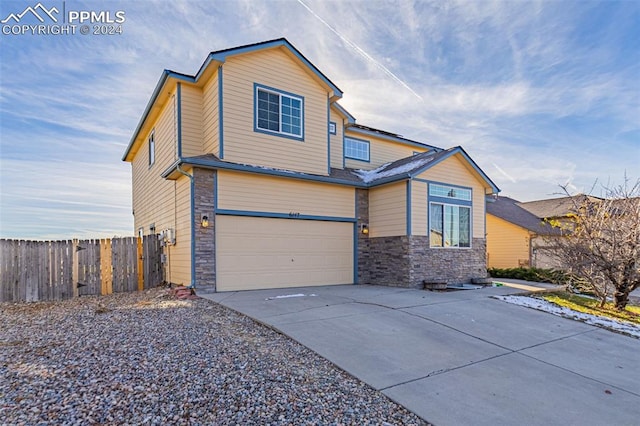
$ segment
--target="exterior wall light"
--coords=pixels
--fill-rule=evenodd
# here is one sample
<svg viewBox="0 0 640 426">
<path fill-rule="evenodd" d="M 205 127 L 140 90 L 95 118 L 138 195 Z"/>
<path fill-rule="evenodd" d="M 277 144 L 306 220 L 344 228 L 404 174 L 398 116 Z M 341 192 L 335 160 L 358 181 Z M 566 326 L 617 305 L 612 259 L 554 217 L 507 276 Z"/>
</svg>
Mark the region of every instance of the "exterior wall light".
<svg viewBox="0 0 640 426">
<path fill-rule="evenodd" d="M 360 230 L 362 234 L 369 234 L 369 229 L 368 224 L 361 224 L 360 226 Z"/>
<path fill-rule="evenodd" d="M 209 225 L 209 220 L 208 215 L 202 215 L 201 220 L 201 225 L 203 228 L 207 228 Z"/>
</svg>

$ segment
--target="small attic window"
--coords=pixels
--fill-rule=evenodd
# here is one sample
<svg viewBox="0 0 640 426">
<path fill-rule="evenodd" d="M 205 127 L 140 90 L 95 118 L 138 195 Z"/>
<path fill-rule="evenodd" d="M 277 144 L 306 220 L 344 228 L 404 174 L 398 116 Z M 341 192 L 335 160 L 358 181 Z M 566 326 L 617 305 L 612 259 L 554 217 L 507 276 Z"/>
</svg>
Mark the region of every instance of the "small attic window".
<svg viewBox="0 0 640 426">
<path fill-rule="evenodd" d="M 149 136 L 148 141 L 149 163 L 149 167 L 151 167 L 155 162 L 155 140 L 154 135 L 155 131 L 153 129 Z"/>
<path fill-rule="evenodd" d="M 336 123 L 330 121 L 329 124 L 329 133 L 333 135 L 336 135 L 337 130 L 336 129 Z"/>
</svg>

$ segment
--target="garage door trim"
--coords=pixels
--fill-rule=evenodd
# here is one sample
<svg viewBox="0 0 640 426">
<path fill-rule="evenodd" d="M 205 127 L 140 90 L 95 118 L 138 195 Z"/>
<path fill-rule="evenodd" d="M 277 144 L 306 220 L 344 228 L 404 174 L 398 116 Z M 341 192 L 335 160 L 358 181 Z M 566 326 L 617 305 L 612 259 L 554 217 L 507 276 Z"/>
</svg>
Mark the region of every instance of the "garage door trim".
<svg viewBox="0 0 640 426">
<path fill-rule="evenodd" d="M 308 215 L 295 212 L 286 213 L 266 212 L 249 211 L 239 210 L 219 209 L 214 212 L 218 215 L 243 216 L 253 217 L 276 218 L 285 219 L 308 220 L 339 222 L 349 222 L 356 223 L 358 219 L 348 217 L 328 216 Z"/>
</svg>

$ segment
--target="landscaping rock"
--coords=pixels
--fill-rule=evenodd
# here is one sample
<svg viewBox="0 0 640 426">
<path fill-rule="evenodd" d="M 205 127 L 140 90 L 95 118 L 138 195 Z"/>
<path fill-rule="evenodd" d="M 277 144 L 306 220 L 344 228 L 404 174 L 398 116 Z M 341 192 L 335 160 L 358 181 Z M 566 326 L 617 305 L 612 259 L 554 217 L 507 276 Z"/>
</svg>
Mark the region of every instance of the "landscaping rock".
<svg viewBox="0 0 640 426">
<path fill-rule="evenodd" d="M 97 297 L 86 297 L 57 303 L 0 304 L 0 378 L 0 424 L 130 424 L 161 425 L 292 424 L 423 425 L 427 423 L 296 342 L 248 318 L 212 302 L 179 292 L 173 294 L 163 288 L 143 292 Z"/>
</svg>

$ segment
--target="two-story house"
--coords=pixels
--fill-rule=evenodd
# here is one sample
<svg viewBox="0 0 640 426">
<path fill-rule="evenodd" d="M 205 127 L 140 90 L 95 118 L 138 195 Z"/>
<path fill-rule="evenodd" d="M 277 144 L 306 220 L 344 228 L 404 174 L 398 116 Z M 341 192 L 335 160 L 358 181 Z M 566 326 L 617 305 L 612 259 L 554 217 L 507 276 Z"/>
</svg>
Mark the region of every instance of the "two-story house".
<svg viewBox="0 0 640 426">
<path fill-rule="evenodd" d="M 355 118 L 337 103 L 343 92 L 284 38 L 210 53 L 194 76 L 164 70 L 122 159 L 132 164 L 133 212 L 138 233 L 164 235 L 166 280 L 171 283 L 212 288 L 216 291 L 359 283 L 417 287 L 424 281 L 466 282 L 475 277 L 486 277 L 485 197 L 499 190 L 461 147 L 442 149 L 356 123 Z"/>
</svg>

